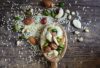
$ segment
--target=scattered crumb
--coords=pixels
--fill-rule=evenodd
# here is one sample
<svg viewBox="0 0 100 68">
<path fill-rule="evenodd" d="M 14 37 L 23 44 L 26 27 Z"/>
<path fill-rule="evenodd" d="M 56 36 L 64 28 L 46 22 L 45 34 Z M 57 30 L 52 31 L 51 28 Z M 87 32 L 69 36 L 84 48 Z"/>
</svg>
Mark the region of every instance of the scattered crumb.
<svg viewBox="0 0 100 68">
<path fill-rule="evenodd" d="M 68 9 L 67 8 L 66 13 L 70 14 L 70 10 Z"/>
<path fill-rule="evenodd" d="M 82 37 L 78 38 L 79 43 L 80 42 L 83 42 L 84 38 L 83 40 L 83 37 Z"/>
<path fill-rule="evenodd" d="M 85 28 L 84 31 L 88 33 L 89 32 L 91 31 L 87 28 Z"/>
<path fill-rule="evenodd" d="M 73 15 L 77 14 L 73 11 L 70 13 Z"/>
<path fill-rule="evenodd" d="M 81 33 L 79 31 L 75 31 L 74 34 L 79 35 Z"/>
</svg>

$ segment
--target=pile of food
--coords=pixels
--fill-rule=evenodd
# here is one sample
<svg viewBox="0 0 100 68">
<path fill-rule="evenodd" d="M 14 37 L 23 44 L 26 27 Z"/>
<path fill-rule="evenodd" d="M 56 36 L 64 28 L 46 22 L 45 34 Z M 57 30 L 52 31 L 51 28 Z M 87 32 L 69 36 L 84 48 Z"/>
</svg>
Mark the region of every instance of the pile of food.
<svg viewBox="0 0 100 68">
<path fill-rule="evenodd" d="M 52 25 L 48 25 L 47 28 L 46 26 L 41 36 L 41 46 L 43 47 L 41 47 L 45 55 L 46 56 L 50 58 L 52 58 L 56 57 L 61 54 L 65 46 L 65 38 L 64 33 L 61 27 L 56 24 L 50 24 Z"/>
</svg>

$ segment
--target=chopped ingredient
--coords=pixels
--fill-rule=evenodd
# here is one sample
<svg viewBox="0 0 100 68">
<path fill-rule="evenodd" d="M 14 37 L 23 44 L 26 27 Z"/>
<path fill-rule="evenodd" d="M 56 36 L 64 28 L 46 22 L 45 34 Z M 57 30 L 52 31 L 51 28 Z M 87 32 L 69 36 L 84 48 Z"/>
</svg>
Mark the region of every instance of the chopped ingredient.
<svg viewBox="0 0 100 68">
<path fill-rule="evenodd" d="M 56 50 L 58 46 L 54 43 L 52 43 L 48 46 L 50 46 L 52 50 Z"/>
<path fill-rule="evenodd" d="M 58 51 L 54 50 L 53 50 L 49 52 L 48 55 L 49 57 L 53 57 L 58 56 Z"/>
<path fill-rule="evenodd" d="M 29 25 L 33 23 L 34 22 L 33 18 L 29 17 L 28 17 L 24 19 L 23 22 L 25 25 Z"/>
<path fill-rule="evenodd" d="M 52 0 L 43 0 L 43 3 L 46 8 L 49 8 L 54 7 L 54 2 L 53 4 Z"/>
<path fill-rule="evenodd" d="M 35 38 L 31 36 L 31 37 L 28 38 L 29 43 L 32 43 L 30 44 L 35 45 L 37 43 L 36 38 Z"/>
<path fill-rule="evenodd" d="M 49 46 L 45 46 L 44 48 L 44 52 L 47 53 L 51 51 L 51 48 Z"/>
<path fill-rule="evenodd" d="M 52 10 L 54 11 L 51 11 L 51 15 L 54 19 L 56 15 L 56 11 Z"/>
<path fill-rule="evenodd" d="M 46 34 L 46 38 L 50 43 L 52 40 L 52 36 L 50 32 L 47 32 Z"/>
<path fill-rule="evenodd" d="M 52 32 L 56 32 L 57 34 L 57 30 L 56 29 L 52 29 Z"/>
</svg>

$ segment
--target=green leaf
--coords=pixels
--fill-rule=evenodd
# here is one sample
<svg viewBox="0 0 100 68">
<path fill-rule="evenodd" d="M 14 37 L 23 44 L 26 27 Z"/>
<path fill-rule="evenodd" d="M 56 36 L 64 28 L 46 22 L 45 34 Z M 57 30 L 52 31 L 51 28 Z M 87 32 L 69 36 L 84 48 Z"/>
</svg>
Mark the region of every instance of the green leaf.
<svg viewBox="0 0 100 68">
<path fill-rule="evenodd" d="M 64 6 L 64 2 L 60 2 L 58 5 L 58 6 L 63 8 Z"/>
<path fill-rule="evenodd" d="M 16 20 L 20 20 L 20 16 L 15 16 L 14 19 Z"/>
<path fill-rule="evenodd" d="M 15 29 L 15 25 L 12 26 L 12 31 L 17 32 L 16 27 Z"/>
<path fill-rule="evenodd" d="M 44 10 L 43 13 L 43 15 L 48 16 L 50 15 L 50 11 L 46 10 Z"/>
<path fill-rule="evenodd" d="M 24 35 L 23 35 L 21 36 L 20 36 L 17 38 L 21 40 L 26 38 L 25 37 Z"/>
<path fill-rule="evenodd" d="M 57 32 L 57 30 L 56 29 L 52 29 L 52 32 Z"/>
</svg>

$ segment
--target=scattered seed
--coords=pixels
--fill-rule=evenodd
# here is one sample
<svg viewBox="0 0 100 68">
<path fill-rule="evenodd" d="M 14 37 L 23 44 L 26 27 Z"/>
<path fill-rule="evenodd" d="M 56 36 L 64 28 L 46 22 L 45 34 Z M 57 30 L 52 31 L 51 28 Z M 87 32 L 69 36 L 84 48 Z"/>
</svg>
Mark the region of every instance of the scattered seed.
<svg viewBox="0 0 100 68">
<path fill-rule="evenodd" d="M 89 32 L 90 32 L 88 28 L 85 28 L 84 31 L 88 33 Z"/>
<path fill-rule="evenodd" d="M 70 10 L 68 9 L 67 8 L 66 13 L 70 14 Z"/>
<path fill-rule="evenodd" d="M 70 21 L 72 19 L 72 15 L 69 15 L 68 18 Z"/>
<path fill-rule="evenodd" d="M 84 38 L 83 40 L 83 37 L 82 37 L 78 38 L 79 43 L 80 42 L 83 42 Z"/>
<path fill-rule="evenodd" d="M 75 31 L 74 34 L 79 35 L 81 33 L 79 31 Z"/>
<path fill-rule="evenodd" d="M 73 15 L 77 14 L 73 11 L 70 13 Z"/>
</svg>

